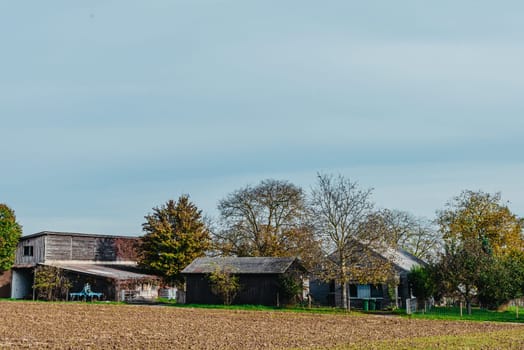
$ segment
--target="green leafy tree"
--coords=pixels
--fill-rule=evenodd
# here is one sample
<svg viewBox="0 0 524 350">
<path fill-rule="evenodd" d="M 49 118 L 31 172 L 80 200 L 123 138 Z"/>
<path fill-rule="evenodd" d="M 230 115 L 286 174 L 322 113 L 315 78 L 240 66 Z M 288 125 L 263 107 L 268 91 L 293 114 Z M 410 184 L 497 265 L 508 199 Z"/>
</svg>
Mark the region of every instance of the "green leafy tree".
<svg viewBox="0 0 524 350">
<path fill-rule="evenodd" d="M 72 285 L 68 278 L 64 274 L 62 269 L 51 266 L 39 266 L 35 269 L 34 284 L 33 286 L 36 290 L 38 299 L 42 299 L 52 301 L 65 298 L 69 289 Z"/>
<path fill-rule="evenodd" d="M 479 276 L 485 271 L 490 268 L 493 262 L 493 257 L 485 251 L 484 247 L 480 241 L 474 238 L 470 238 L 462 241 L 454 241 L 447 244 L 445 248 L 445 252 L 435 267 L 435 280 L 438 287 L 444 294 L 445 296 L 460 297 L 464 300 L 469 314 L 471 314 L 472 301 L 479 292 Z"/>
<path fill-rule="evenodd" d="M 22 234 L 22 227 L 17 223 L 14 211 L 5 204 L 0 204 L 0 272 L 8 270 L 11 268 L 14 262 L 16 249 L 18 242 Z"/>
<path fill-rule="evenodd" d="M 210 246 L 210 236 L 208 228 L 202 217 L 201 211 L 189 200 L 189 196 L 183 195 L 176 201 L 170 200 L 163 206 L 153 208 L 153 213 L 145 216 L 146 221 L 142 226 L 145 233 L 139 246 L 139 265 L 149 271 L 163 277 L 166 284 L 181 284 L 183 280 L 179 273 L 196 258 L 202 256 Z"/>
<path fill-rule="evenodd" d="M 303 289 L 303 282 L 298 274 L 286 274 L 288 275 L 283 275 L 278 278 L 278 286 L 280 302 L 284 304 L 291 305 L 297 304 L 300 300 L 302 295 Z"/>
<path fill-rule="evenodd" d="M 479 289 L 478 298 L 482 305 L 492 309 L 498 308 L 513 299 L 524 296 L 524 252 L 519 252 L 515 251 L 500 257 L 495 257 L 493 263 L 479 275 Z"/>
<path fill-rule="evenodd" d="M 211 289 L 214 294 L 220 297 L 225 305 L 231 305 L 233 301 L 241 287 L 239 281 L 239 277 L 235 275 L 233 270 L 227 266 L 222 268 L 217 266 L 213 272 L 209 274 L 208 278 L 211 285 Z"/>
<path fill-rule="evenodd" d="M 434 282 L 433 269 L 429 266 L 417 266 L 412 268 L 408 275 L 408 279 L 414 296 L 420 301 L 420 306 L 422 306 L 423 302 L 427 300 L 434 295 L 436 291 L 436 287 Z"/>
</svg>

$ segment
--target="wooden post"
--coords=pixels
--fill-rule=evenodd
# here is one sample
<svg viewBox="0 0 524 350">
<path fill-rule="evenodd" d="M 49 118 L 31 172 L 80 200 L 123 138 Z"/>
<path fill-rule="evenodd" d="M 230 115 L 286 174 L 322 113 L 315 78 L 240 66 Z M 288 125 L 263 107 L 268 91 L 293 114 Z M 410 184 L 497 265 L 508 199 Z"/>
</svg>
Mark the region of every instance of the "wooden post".
<svg viewBox="0 0 524 350">
<path fill-rule="evenodd" d="M 516 319 L 519 319 L 519 306 L 517 302 L 516 305 Z"/>
<path fill-rule="evenodd" d="M 463 315 L 463 309 L 462 302 L 460 302 L 460 315 L 461 319 Z"/>
<path fill-rule="evenodd" d="M 348 305 L 347 311 L 350 312 L 351 312 L 351 301 L 350 297 L 351 299 L 350 292 L 350 286 L 348 282 L 347 287 L 347 307 Z"/>
</svg>

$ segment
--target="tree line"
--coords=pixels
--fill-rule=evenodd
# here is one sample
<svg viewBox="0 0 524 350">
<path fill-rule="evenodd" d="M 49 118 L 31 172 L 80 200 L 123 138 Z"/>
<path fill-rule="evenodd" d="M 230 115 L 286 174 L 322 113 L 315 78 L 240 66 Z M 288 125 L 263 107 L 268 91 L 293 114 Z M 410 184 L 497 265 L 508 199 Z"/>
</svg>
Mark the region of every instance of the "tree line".
<svg viewBox="0 0 524 350">
<path fill-rule="evenodd" d="M 175 285 L 183 283 L 180 273 L 195 258 L 205 255 L 218 256 L 234 256 L 299 257 L 306 268 L 322 280 L 334 280 L 342 286 L 342 305 L 349 306 L 349 297 L 346 293 L 348 283 L 395 285 L 392 262 L 386 263 L 375 253 L 390 249 L 402 249 L 429 263 L 411 272 L 412 289 L 418 297 L 462 298 L 470 308 L 474 299 L 489 307 L 496 307 L 511 299 L 524 295 L 524 254 L 523 219 L 516 216 L 502 200 L 500 193 L 491 194 L 480 191 L 464 191 L 446 203 L 444 209 L 437 211 L 435 220 L 417 217 L 408 212 L 391 209 L 377 208 L 372 198 L 373 188 L 362 188 L 358 183 L 341 175 L 317 174 L 317 181 L 309 192 L 285 180 L 266 179 L 255 185 L 247 185 L 232 192 L 218 202 L 218 218 L 211 220 L 185 195 L 153 208 L 142 225 L 144 234 L 138 247 L 140 265 L 144 270 L 163 277 L 165 284 Z M 2 203 L 0 207 L 0 271 L 11 268 L 17 243 L 22 229 L 16 222 L 14 211 Z"/>
<path fill-rule="evenodd" d="M 228 256 L 262 256 L 275 257 L 298 256 L 306 267 L 320 279 L 334 280 L 342 286 L 342 303 L 349 307 L 349 298 L 346 292 L 348 283 L 395 285 L 392 262 L 386 263 L 375 253 L 388 249 L 402 249 L 427 262 L 426 266 L 412 272 L 413 290 L 422 298 L 432 296 L 439 297 L 463 298 L 470 308 L 473 298 L 489 307 L 495 307 L 508 300 L 524 295 L 524 255 L 523 220 L 511 212 L 499 193 L 491 194 L 480 191 L 464 191 L 446 204 L 444 209 L 437 211 L 436 219 L 419 218 L 405 211 L 377 208 L 372 199 L 373 189 L 361 187 L 358 183 L 340 175 L 318 174 L 316 183 L 309 193 L 288 181 L 269 179 L 237 189 L 218 202 L 218 219 L 205 220 L 200 210 L 184 195 L 155 209 L 146 218 L 140 263 L 152 272 L 165 276 L 167 283 L 181 283 L 180 271 L 195 258 L 203 255 Z M 505 283 L 497 283 L 503 275 Z"/>
</svg>

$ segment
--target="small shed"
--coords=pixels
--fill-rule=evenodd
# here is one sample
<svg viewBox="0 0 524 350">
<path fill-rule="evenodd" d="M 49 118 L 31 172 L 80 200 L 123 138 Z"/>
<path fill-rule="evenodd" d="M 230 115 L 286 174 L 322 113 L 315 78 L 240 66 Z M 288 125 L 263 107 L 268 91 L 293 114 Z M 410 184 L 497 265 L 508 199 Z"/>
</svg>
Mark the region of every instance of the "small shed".
<svg viewBox="0 0 524 350">
<path fill-rule="evenodd" d="M 295 257 L 204 257 L 196 259 L 182 271 L 186 281 L 186 303 L 215 304 L 222 303 L 221 298 L 213 293 L 209 279 L 209 275 L 218 269 L 229 271 L 239 278 L 240 289 L 233 301 L 234 304 L 243 304 L 276 306 L 285 305 L 291 301 L 283 284 L 284 279 L 291 279 L 301 284 L 303 289 L 298 298 L 306 297 L 309 292 L 309 284 L 307 276 L 307 271 Z"/>
</svg>

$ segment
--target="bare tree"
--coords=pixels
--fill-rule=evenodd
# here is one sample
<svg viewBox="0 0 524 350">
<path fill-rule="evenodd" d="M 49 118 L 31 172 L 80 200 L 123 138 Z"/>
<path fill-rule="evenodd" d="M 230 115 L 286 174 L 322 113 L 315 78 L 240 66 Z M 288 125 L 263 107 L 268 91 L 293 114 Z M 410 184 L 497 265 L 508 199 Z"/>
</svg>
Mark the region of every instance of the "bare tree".
<svg viewBox="0 0 524 350">
<path fill-rule="evenodd" d="M 225 255 L 248 256 L 299 256 L 306 263 L 313 258 L 316 245 L 312 230 L 308 224 L 305 196 L 302 189 L 286 181 L 268 179 L 255 186 L 248 186 L 235 191 L 219 202 L 218 208 L 220 212 L 220 227 L 214 234 L 215 249 Z"/>
<path fill-rule="evenodd" d="M 361 189 L 357 183 L 343 177 L 323 174 L 318 174 L 318 182 L 312 193 L 310 206 L 315 224 L 316 234 L 321 241 L 325 252 L 329 253 L 329 258 L 324 261 L 322 272 L 322 278 L 326 280 L 333 279 L 342 286 L 342 303 L 345 308 L 350 308 L 348 293 L 348 286 L 349 282 L 368 283 L 379 283 L 386 282 L 391 276 L 392 266 L 378 253 L 388 248 L 387 237 L 382 229 L 378 229 L 377 221 L 373 219 L 373 204 L 371 200 L 372 189 Z"/>
<path fill-rule="evenodd" d="M 423 260 L 428 261 L 434 260 L 441 248 L 442 242 L 441 236 L 435 225 L 429 220 L 425 218 L 417 217 L 405 211 L 383 209 L 375 212 L 373 215 L 378 227 L 383 230 L 385 235 L 390 235 L 389 239 L 402 249 Z"/>
</svg>

